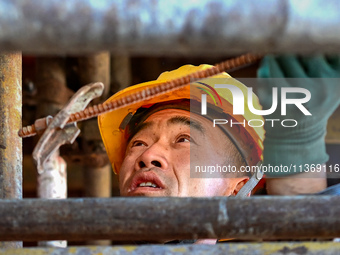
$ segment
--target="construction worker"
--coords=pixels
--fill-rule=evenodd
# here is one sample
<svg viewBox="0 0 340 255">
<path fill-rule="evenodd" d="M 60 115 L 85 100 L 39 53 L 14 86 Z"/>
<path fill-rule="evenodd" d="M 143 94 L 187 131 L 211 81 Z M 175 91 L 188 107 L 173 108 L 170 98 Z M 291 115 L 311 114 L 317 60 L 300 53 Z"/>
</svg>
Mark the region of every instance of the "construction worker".
<svg viewBox="0 0 340 255">
<path fill-rule="evenodd" d="M 205 79 L 182 88 L 117 110 L 100 116 L 99 121 L 99 126 L 104 143 L 115 173 L 119 175 L 119 187 L 122 196 L 227 196 L 236 195 L 249 179 L 249 172 L 239 171 L 214 172 L 214 178 L 208 178 L 210 173 L 199 168 L 202 178 L 190 178 L 197 173 L 196 166 L 234 166 L 238 170 L 247 166 L 254 166 L 262 160 L 264 130 L 263 126 L 237 125 L 232 126 L 224 125 L 213 125 L 213 119 L 221 119 L 236 123 L 246 122 L 252 119 L 263 120 L 261 116 L 254 115 L 246 105 L 243 114 L 233 115 L 233 104 L 232 95 L 229 90 L 221 88 L 215 88 L 219 99 L 214 100 L 214 91 L 211 90 L 217 82 L 221 84 L 230 84 L 241 90 L 245 97 L 243 101 L 247 102 L 247 88 L 241 83 L 232 78 L 225 72 L 212 78 Z M 304 164 L 313 162 L 324 163 L 327 159 L 324 143 L 325 126 L 328 118 L 336 107 L 332 106 L 330 112 L 327 107 L 329 102 L 325 100 L 325 111 L 322 123 L 311 124 L 314 128 L 293 132 L 291 128 L 287 130 L 268 128 L 264 154 L 264 163 L 279 164 L 285 164 L 295 160 L 298 164 L 304 160 Z M 268 175 L 273 179 L 268 179 L 268 194 L 316 193 L 325 188 L 325 173 L 297 172 L 279 173 L 279 177 L 274 175 Z M 108 101 L 123 98 L 132 92 L 141 91 L 146 88 L 210 67 L 204 64 L 198 67 L 187 65 L 173 71 L 162 73 L 157 80 L 133 86 L 119 92 L 111 97 Z M 283 67 L 279 67 L 277 58 L 266 56 L 259 71 L 259 77 L 274 77 L 278 74 L 282 74 Z M 212 96 L 206 96 L 209 114 L 202 115 L 201 99 L 204 92 L 209 93 L 209 88 Z M 261 109 L 256 95 L 252 93 L 252 101 L 255 109 Z M 305 153 L 301 153 L 306 145 L 308 153 L 314 151 L 306 160 Z M 258 91 L 263 97 L 261 101 L 267 107 L 265 92 Z M 293 174 L 308 178 L 291 179 Z M 312 132 L 316 130 L 318 135 L 308 136 L 308 132 Z M 216 242 L 216 240 L 204 240 L 203 243 Z M 313 185 L 304 185 L 307 180 Z M 339 98 L 333 101 L 338 105 Z M 297 151 L 292 147 L 298 146 Z M 289 58 L 292 63 L 298 64 Z M 287 148 L 291 151 L 283 151 Z M 304 158 L 298 158 L 303 154 Z M 300 187 L 302 183 L 305 187 Z"/>
<path fill-rule="evenodd" d="M 119 176 L 119 187 L 122 196 L 223 196 L 236 195 L 249 178 L 246 172 L 242 173 L 222 171 L 213 175 L 203 176 L 208 178 L 190 178 L 190 167 L 199 166 L 217 165 L 224 166 L 234 166 L 238 169 L 243 165 L 256 165 L 262 158 L 262 143 L 264 136 L 264 131 L 262 127 L 254 128 L 249 126 L 237 128 L 237 132 L 227 126 L 213 127 L 212 121 L 201 115 L 201 88 L 213 87 L 216 81 L 232 84 L 246 92 L 246 87 L 225 73 L 213 77 L 215 79 L 205 79 L 199 82 L 183 88 L 118 110 L 99 117 L 99 126 L 106 149 L 114 170 Z M 171 72 L 162 73 L 157 80 L 130 87 L 112 96 L 108 101 L 121 98 L 133 92 L 200 70 L 211 67 L 205 64 L 198 67 L 187 65 Z M 232 95 L 225 89 L 216 89 L 224 108 L 220 108 L 221 104 L 215 107 L 212 96 L 208 98 L 208 105 L 215 108 L 208 108 L 209 114 L 221 118 L 232 118 Z M 247 109 L 245 115 L 239 115 L 235 121 L 241 122 L 247 118 L 260 118 Z M 255 104 L 259 107 L 257 96 L 253 95 Z"/>
</svg>

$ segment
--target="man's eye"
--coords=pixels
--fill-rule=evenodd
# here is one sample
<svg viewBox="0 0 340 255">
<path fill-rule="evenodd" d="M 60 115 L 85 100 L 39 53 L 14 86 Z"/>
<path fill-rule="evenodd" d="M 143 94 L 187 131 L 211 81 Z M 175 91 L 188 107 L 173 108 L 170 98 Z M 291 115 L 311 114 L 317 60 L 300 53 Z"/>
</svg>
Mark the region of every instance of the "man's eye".
<svg viewBox="0 0 340 255">
<path fill-rule="evenodd" d="M 177 143 L 190 142 L 190 136 L 184 135 L 186 136 L 181 136 L 177 139 L 176 143 L 177 141 Z"/>
<path fill-rule="evenodd" d="M 132 143 L 132 147 L 145 146 L 146 146 L 148 145 L 144 142 L 139 140 L 137 140 Z"/>
</svg>

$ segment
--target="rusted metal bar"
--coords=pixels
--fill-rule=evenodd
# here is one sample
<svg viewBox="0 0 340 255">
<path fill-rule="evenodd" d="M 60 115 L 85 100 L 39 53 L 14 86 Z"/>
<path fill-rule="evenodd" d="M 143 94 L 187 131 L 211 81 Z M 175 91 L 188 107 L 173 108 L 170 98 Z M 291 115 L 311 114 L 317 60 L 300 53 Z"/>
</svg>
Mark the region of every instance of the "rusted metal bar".
<svg viewBox="0 0 340 255">
<path fill-rule="evenodd" d="M 84 182 L 85 192 L 84 196 L 87 197 L 102 197 L 102 198 L 111 196 L 111 174 L 112 170 L 110 165 L 106 165 L 102 167 L 92 167 L 84 168 Z"/>
<path fill-rule="evenodd" d="M 59 112 L 62 107 L 62 105 L 66 103 L 71 95 L 71 93 L 66 85 L 66 76 L 64 66 L 64 61 L 62 58 L 52 57 L 49 58 L 44 57 L 37 59 L 37 65 L 36 70 L 37 80 L 36 84 L 37 88 L 38 105 L 36 114 L 37 118 L 49 115 L 54 115 Z M 38 198 L 53 199 L 58 199 L 67 198 L 67 166 L 65 160 L 59 156 L 59 149 L 56 150 L 46 162 L 45 164 L 38 164 L 37 189 Z M 38 242 L 38 245 L 44 247 L 66 247 L 68 242 L 61 240 L 54 240 L 52 241 L 44 241 Z"/>
<path fill-rule="evenodd" d="M 334 255 L 339 253 L 340 247 L 340 243 L 328 242 L 274 242 L 252 243 L 235 243 L 230 242 L 216 245 L 151 245 L 129 246 L 115 246 L 107 247 L 99 246 L 71 247 L 66 249 L 54 248 L 27 248 L 19 250 L 11 249 L 0 249 L 0 255 L 10 254 L 25 255 L 34 255 L 38 254 L 43 255 L 62 255 L 66 254 L 83 255 L 83 254 L 90 255 L 116 255 L 132 255 L 147 254 L 151 255 L 168 254 L 186 255 L 189 254 L 212 254 L 217 255 L 234 254 L 238 255 L 261 254 L 275 254 L 280 255 L 284 254 L 295 255 L 300 255 L 304 254 L 313 255 Z"/>
<path fill-rule="evenodd" d="M 1 120 L 0 125 L 0 199 L 22 199 L 22 139 L 18 137 L 16 129 L 21 127 L 22 87 L 22 60 L 21 53 L 14 53 L 10 54 L 0 54 L 0 116 Z M 22 242 L 0 242 L 0 247 L 22 247 Z"/>
<path fill-rule="evenodd" d="M 59 240 L 63 239 L 72 240 L 110 239 L 115 240 L 160 240 L 218 238 L 263 239 L 270 240 L 274 239 L 317 238 L 332 238 L 340 236 L 340 197 L 325 196 L 269 197 L 239 198 L 218 198 L 119 198 L 74 199 L 60 200 L 26 200 L 18 201 L 4 200 L 0 201 L 0 239 L 5 241 L 14 240 Z"/>
<path fill-rule="evenodd" d="M 71 114 L 67 123 L 72 123 L 86 120 L 119 108 L 125 106 L 141 101 L 149 99 L 159 94 L 172 91 L 188 85 L 188 84 L 201 79 L 213 76 L 216 74 L 246 65 L 254 63 L 260 60 L 262 56 L 248 53 L 219 63 L 209 68 L 188 74 L 184 76 L 170 80 L 142 90 L 128 95 L 122 99 L 116 100 L 86 108 L 87 109 Z M 22 128 L 18 133 L 20 137 L 34 136 L 37 132 L 36 124 Z"/>
<path fill-rule="evenodd" d="M 110 90 L 110 52 L 101 52 L 99 53 L 93 54 L 81 57 L 78 58 L 78 75 L 81 85 L 83 85 L 95 82 L 102 82 L 104 85 L 104 90 L 101 97 L 93 100 L 93 104 L 97 104 L 103 102 L 108 97 Z"/>
<path fill-rule="evenodd" d="M 21 56 L 20 52 L 13 54 L 0 54 L 0 114 L 1 118 L 0 141 L 0 192 L 0 198 L 5 199 L 11 199 L 22 198 L 22 143 L 15 130 L 16 128 L 20 128 L 21 124 L 21 77 L 22 79 Z"/>
<path fill-rule="evenodd" d="M 105 154 L 104 146 L 103 146 L 97 122 L 96 120 L 89 120 L 84 123 L 82 127 L 83 144 L 82 145 L 84 158 L 91 158 L 91 162 L 87 162 L 84 165 L 84 177 L 86 190 L 85 191 L 85 196 L 90 197 L 110 197 L 111 193 L 111 169 L 108 158 L 104 162 L 101 160 L 96 160 L 96 154 Z M 78 73 L 80 84 L 87 84 L 93 82 L 102 82 L 104 85 L 104 90 L 101 97 L 93 100 L 93 103 L 98 103 L 103 101 L 108 97 L 110 89 L 110 54 L 107 52 L 102 52 L 97 54 L 93 54 L 89 56 L 78 58 Z"/>
<path fill-rule="evenodd" d="M 105 166 L 101 167 L 84 167 L 84 182 L 85 192 L 84 197 L 91 197 L 104 198 L 111 197 L 111 189 L 112 191 L 111 181 L 112 169 L 110 164 L 106 164 Z M 112 241 L 108 240 L 92 240 L 87 242 L 88 245 L 110 245 Z"/>
<path fill-rule="evenodd" d="M 52 57 L 49 58 L 43 57 L 37 59 L 37 65 L 36 70 L 37 80 L 36 84 L 37 88 L 37 94 L 38 102 L 37 106 L 36 117 L 39 118 L 51 115 L 55 115 L 60 111 L 63 106 L 69 99 L 72 93 L 66 86 L 66 76 L 64 66 L 64 61 L 62 58 Z M 59 151 L 58 149 L 47 163 L 45 169 L 38 169 L 38 184 L 37 191 L 40 198 L 67 198 L 67 182 L 66 163 L 59 155 Z M 40 136 L 43 131 L 41 131 Z"/>
<path fill-rule="evenodd" d="M 82 138 L 83 157 L 92 159 L 91 164 L 84 164 L 84 177 L 85 197 L 111 197 L 111 175 L 112 171 L 110 163 L 107 157 L 105 163 L 100 160 L 106 154 L 105 151 L 98 127 L 97 120 L 87 120 L 82 127 Z M 93 82 L 102 82 L 104 85 L 104 90 L 101 97 L 93 100 L 94 104 L 102 102 L 106 100 L 110 91 L 110 56 L 109 52 L 103 52 L 78 58 L 78 76 L 81 84 L 87 84 Z M 110 245 L 110 240 L 96 240 L 94 241 L 88 241 L 87 244 L 92 245 Z"/>
<path fill-rule="evenodd" d="M 131 85 L 132 85 L 131 68 L 131 64 L 130 57 L 125 55 L 117 55 L 115 56 L 111 56 L 111 94 L 114 94 L 119 91 Z"/>
<path fill-rule="evenodd" d="M 107 50 L 120 54 L 124 53 L 137 54 L 161 54 L 165 55 L 184 54 L 188 55 L 223 54 L 246 52 L 298 52 L 302 53 L 329 52 L 340 52 L 340 34 L 336 33 L 340 20 L 340 4 L 338 0 L 313 0 L 295 1 L 273 0 L 254 1 L 250 0 L 238 1 L 204 0 L 183 2 L 182 0 L 166 1 L 140 0 L 121 1 L 109 0 L 103 1 L 81 0 L 62 1 L 58 0 L 42 1 L 36 0 L 3 0 L 0 4 L 0 50 L 21 50 L 25 52 L 49 54 L 58 53 L 81 53 Z"/>
</svg>

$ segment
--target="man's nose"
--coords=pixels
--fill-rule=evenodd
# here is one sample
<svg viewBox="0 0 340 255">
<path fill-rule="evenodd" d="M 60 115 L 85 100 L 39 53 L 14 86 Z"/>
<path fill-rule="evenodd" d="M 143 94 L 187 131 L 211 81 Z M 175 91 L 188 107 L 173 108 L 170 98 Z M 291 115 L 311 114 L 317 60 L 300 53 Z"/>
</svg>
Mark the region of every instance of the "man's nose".
<svg viewBox="0 0 340 255">
<path fill-rule="evenodd" d="M 156 143 L 152 145 L 152 146 L 148 148 L 137 158 L 136 162 L 136 166 L 135 166 L 137 170 L 144 168 L 148 168 L 157 167 L 163 169 L 167 169 L 168 165 L 168 157 L 167 148 Z"/>
</svg>

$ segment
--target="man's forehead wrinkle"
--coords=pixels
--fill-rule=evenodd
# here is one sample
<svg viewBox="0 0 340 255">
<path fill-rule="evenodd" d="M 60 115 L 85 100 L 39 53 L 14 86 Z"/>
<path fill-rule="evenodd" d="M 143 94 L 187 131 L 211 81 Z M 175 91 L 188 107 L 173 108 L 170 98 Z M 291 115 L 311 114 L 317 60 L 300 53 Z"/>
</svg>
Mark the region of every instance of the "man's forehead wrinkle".
<svg viewBox="0 0 340 255">
<path fill-rule="evenodd" d="M 198 122 L 193 120 L 188 117 L 184 116 L 174 116 L 167 121 L 167 125 L 176 124 L 183 124 L 191 128 L 191 127 L 203 133 L 204 133 L 205 130 L 202 125 Z"/>
</svg>

